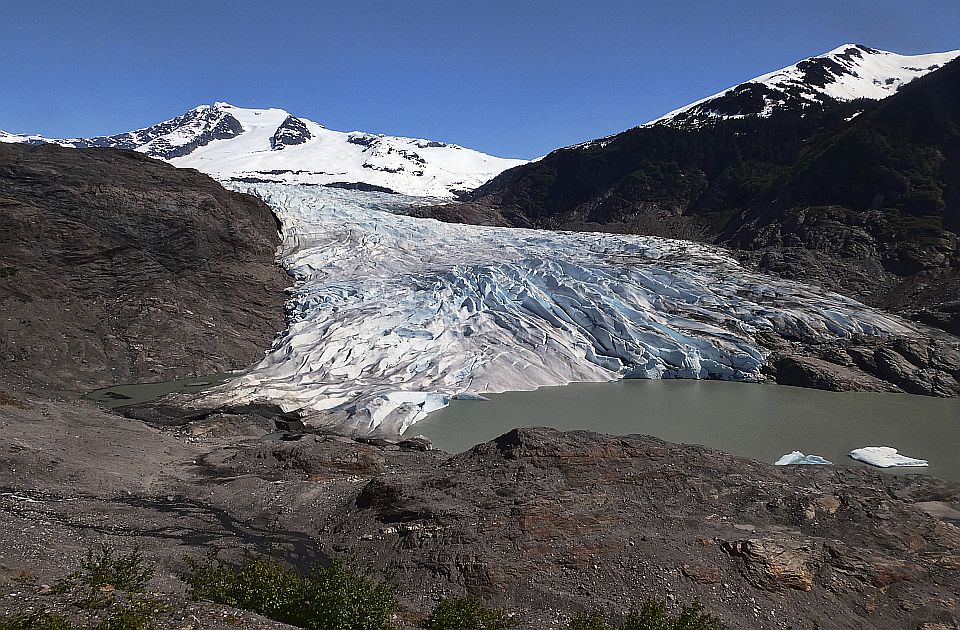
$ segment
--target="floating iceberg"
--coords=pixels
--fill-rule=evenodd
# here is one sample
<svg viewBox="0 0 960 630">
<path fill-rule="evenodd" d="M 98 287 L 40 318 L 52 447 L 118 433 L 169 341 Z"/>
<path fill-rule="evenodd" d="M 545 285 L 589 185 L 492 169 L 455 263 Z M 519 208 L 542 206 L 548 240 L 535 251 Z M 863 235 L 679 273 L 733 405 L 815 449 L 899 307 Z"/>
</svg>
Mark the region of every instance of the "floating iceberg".
<svg viewBox="0 0 960 630">
<path fill-rule="evenodd" d="M 854 449 L 849 454 L 850 457 L 873 466 L 884 468 L 899 466 L 900 467 L 925 467 L 929 465 L 927 460 L 918 459 L 904 456 L 899 454 L 897 449 L 890 447 L 882 447 L 873 446 Z"/>
<path fill-rule="evenodd" d="M 774 464 L 778 466 L 793 465 L 831 465 L 832 462 L 818 455 L 806 455 L 799 451 L 794 451 L 779 458 Z"/>
</svg>

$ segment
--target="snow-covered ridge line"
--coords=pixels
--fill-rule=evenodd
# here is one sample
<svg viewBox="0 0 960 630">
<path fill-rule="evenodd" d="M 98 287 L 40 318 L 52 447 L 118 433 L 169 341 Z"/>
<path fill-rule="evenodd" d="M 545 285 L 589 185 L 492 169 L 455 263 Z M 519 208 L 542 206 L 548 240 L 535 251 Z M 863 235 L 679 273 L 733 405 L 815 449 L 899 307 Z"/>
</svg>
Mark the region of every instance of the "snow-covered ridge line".
<svg viewBox="0 0 960 630">
<path fill-rule="evenodd" d="M 840 295 L 747 271 L 718 247 L 651 237 L 591 233 L 571 233 L 449 224 L 395 214 L 420 200 L 372 193 L 279 185 L 255 185 L 251 189 L 275 209 L 284 226 L 283 263 L 298 280 L 287 309 L 292 323 L 263 360 L 214 396 L 222 402 L 273 401 L 286 408 L 319 413 L 312 420 L 361 434 L 401 432 L 456 395 L 522 390 L 577 381 L 608 381 L 626 377 L 758 380 L 767 353 L 758 339 L 763 332 L 813 341 L 860 334 L 883 335 L 913 331 L 911 326 Z"/>
<path fill-rule="evenodd" d="M 864 99 L 880 100 L 891 95 L 904 85 L 939 68 L 960 56 L 960 50 L 918 55 L 905 55 L 874 49 L 858 44 L 844 44 L 824 54 L 808 58 L 790 66 L 760 76 L 669 112 L 646 125 L 667 124 L 675 126 L 695 126 L 712 119 L 744 117 L 750 115 L 768 116 L 777 109 L 796 108 L 819 102 Z"/>
<path fill-rule="evenodd" d="M 524 160 L 499 158 L 453 144 L 421 139 L 355 132 L 334 131 L 307 119 L 298 118 L 281 109 L 247 109 L 219 102 L 197 107 L 178 117 L 150 127 L 116 135 L 84 139 L 50 139 L 35 135 L 15 135 L 0 131 L 0 141 L 33 144 L 53 143 L 69 147 L 108 147 L 137 150 L 153 157 L 166 160 L 179 167 L 194 168 L 222 180 L 246 183 L 290 183 L 323 186 L 359 186 L 371 189 L 426 197 L 451 198 L 459 192 L 473 189 L 507 169 L 522 164 Z"/>
<path fill-rule="evenodd" d="M 844 44 L 828 52 L 802 60 L 792 65 L 754 78 L 678 108 L 640 126 L 664 125 L 683 128 L 694 128 L 720 120 L 770 115 L 777 110 L 800 109 L 813 104 L 834 101 L 846 102 L 861 99 L 880 100 L 892 95 L 905 84 L 936 70 L 960 56 L 960 50 L 917 55 L 902 55 L 857 44 Z M 616 134 L 566 147 L 573 149 L 606 145 Z"/>
</svg>

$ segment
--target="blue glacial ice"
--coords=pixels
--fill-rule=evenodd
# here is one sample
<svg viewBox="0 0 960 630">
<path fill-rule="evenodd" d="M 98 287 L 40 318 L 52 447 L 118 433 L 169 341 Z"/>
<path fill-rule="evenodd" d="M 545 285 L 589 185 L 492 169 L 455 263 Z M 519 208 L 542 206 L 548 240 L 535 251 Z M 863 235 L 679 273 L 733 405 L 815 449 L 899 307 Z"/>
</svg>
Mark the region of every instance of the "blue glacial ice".
<svg viewBox="0 0 960 630">
<path fill-rule="evenodd" d="M 312 414 L 309 421 L 360 434 L 401 432 L 455 396 L 533 389 L 579 381 L 608 381 L 623 378 L 678 378 L 758 381 L 765 361 L 764 334 L 813 341 L 858 335 L 884 335 L 907 332 L 911 325 L 834 293 L 749 271 L 720 248 L 698 243 L 641 236 L 514 229 L 453 224 L 404 216 L 405 209 L 424 199 L 313 187 L 259 185 L 251 189 L 273 208 L 284 225 L 280 260 L 297 281 L 287 306 L 289 325 L 262 361 L 213 395 L 227 401 L 267 400 Z"/>
</svg>

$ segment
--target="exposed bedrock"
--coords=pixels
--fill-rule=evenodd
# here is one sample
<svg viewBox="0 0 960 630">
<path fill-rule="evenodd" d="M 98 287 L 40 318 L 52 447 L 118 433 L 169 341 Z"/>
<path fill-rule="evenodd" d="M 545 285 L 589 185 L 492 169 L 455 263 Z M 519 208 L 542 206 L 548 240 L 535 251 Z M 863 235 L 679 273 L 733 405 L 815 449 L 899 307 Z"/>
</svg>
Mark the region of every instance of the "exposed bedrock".
<svg viewBox="0 0 960 630">
<path fill-rule="evenodd" d="M 278 225 L 268 206 L 253 197 L 228 191 L 206 175 L 187 169 L 180 169 L 131 151 L 0 144 L 0 328 L 0 381 L 35 390 L 78 392 L 122 382 L 163 380 L 242 367 L 257 359 L 283 325 L 283 307 L 288 279 L 275 261 Z"/>
<path fill-rule="evenodd" d="M 234 559 L 249 551 L 274 554 L 299 566 L 343 555 L 396 583 L 405 610 L 427 611 L 440 595 L 478 594 L 492 604 L 517 611 L 523 630 L 557 629 L 570 613 L 601 607 L 619 612 L 649 596 L 683 604 L 697 599 L 734 629 L 824 628 L 899 629 L 960 622 L 960 485 L 921 475 L 897 476 L 842 466 L 772 466 L 697 446 L 672 444 L 644 436 L 614 436 L 536 428 L 515 430 L 459 455 L 423 449 L 424 444 L 313 435 L 278 442 L 262 439 L 271 428 L 258 408 L 211 415 L 160 429 L 98 411 L 85 403 L 41 402 L 9 399 L 0 405 L 0 426 L 15 446 L 0 453 L 0 509 L 11 526 L 0 528 L 1 578 L 29 568 L 47 581 L 69 569 L 86 548 L 104 542 L 127 547 L 135 543 L 161 563 L 155 587 L 169 594 L 182 588 L 176 580 L 183 554 L 198 556 L 215 546 Z"/>
<path fill-rule="evenodd" d="M 792 343 L 770 337 L 763 340 L 771 352 L 764 371 L 779 384 L 837 391 L 886 391 L 945 397 L 960 397 L 960 342 L 954 337 L 927 329 L 928 336 L 896 336 L 885 338 L 858 336 L 852 338 L 811 344 Z"/>
<path fill-rule="evenodd" d="M 430 470 L 379 474 L 357 492 L 353 507 L 327 535 L 365 556 L 376 557 L 414 591 L 474 592 L 545 618 L 554 611 L 601 606 L 621 611 L 638 592 L 681 601 L 700 600 L 709 610 L 720 611 L 732 628 L 806 627 L 816 622 L 823 628 L 913 628 L 924 622 L 959 620 L 955 592 L 960 582 L 960 530 L 955 519 L 960 486 L 923 476 L 897 477 L 842 467 L 774 467 L 695 446 L 681 446 L 642 436 L 613 437 L 586 432 L 531 428 L 516 430 L 446 460 Z"/>
</svg>

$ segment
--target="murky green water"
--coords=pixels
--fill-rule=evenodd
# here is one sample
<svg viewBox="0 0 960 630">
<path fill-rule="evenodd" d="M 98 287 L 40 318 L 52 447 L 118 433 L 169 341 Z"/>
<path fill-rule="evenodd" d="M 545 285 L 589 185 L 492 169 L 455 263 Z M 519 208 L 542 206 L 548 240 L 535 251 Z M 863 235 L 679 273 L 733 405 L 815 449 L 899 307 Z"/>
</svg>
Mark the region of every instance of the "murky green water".
<svg viewBox="0 0 960 630">
<path fill-rule="evenodd" d="M 231 379 L 235 374 L 231 373 L 219 373 L 200 377 L 155 383 L 149 383 L 118 385 L 108 388 L 97 390 L 86 395 L 85 398 L 92 400 L 105 408 L 112 409 L 151 401 L 167 394 L 177 392 L 183 392 L 187 393 L 196 392 L 225 383 Z"/>
<path fill-rule="evenodd" d="M 838 464 L 858 464 L 847 456 L 851 449 L 866 446 L 894 446 L 903 454 L 929 460 L 929 468 L 887 469 L 896 472 L 926 473 L 960 481 L 960 401 L 899 394 L 837 393 L 791 387 L 710 381 L 672 380 L 627 380 L 613 383 L 574 384 L 532 391 L 489 395 L 490 401 L 454 401 L 446 408 L 433 413 L 408 431 L 408 435 L 424 434 L 439 448 L 456 453 L 519 426 L 547 426 L 559 429 L 584 429 L 613 434 L 648 434 L 674 442 L 699 444 L 771 463 L 792 450 L 820 455 Z"/>
</svg>

